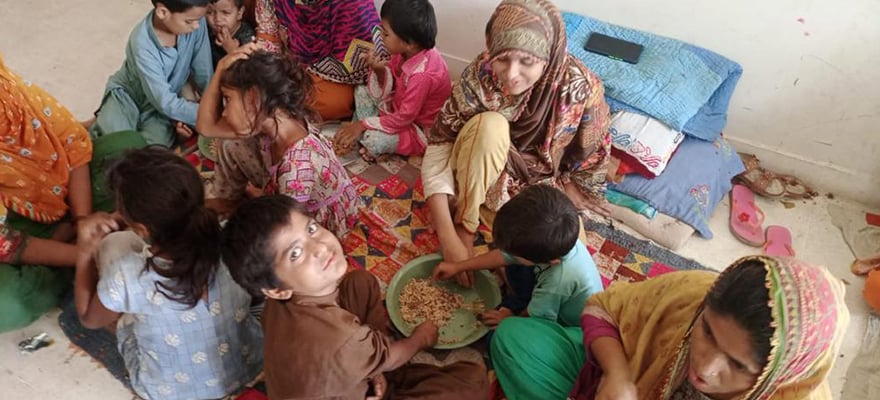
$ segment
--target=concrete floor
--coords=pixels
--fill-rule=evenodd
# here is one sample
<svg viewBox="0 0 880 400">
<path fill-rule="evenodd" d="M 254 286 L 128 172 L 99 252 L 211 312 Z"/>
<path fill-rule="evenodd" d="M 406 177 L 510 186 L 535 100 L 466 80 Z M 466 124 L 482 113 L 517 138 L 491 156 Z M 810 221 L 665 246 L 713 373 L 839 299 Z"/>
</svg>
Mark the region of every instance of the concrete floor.
<svg viewBox="0 0 880 400">
<path fill-rule="evenodd" d="M 145 0 L 46 0 L 34 1 L 0 0 L 0 53 L 8 66 L 53 94 L 80 119 L 88 119 L 99 103 L 106 80 L 121 65 L 126 41 L 131 28 L 144 17 L 151 4 Z M 126 399 L 134 397 L 88 356 L 72 349 L 58 326 L 56 310 L 25 329 L 0 335 L 0 398 L 107 399 Z M 829 267 L 834 274 L 848 283 L 847 302 L 852 318 L 845 343 L 829 381 L 837 399 L 850 361 L 857 351 L 868 311 L 861 298 L 862 280 L 850 274 L 848 268 L 853 257 L 837 229 L 832 226 L 826 209 L 828 204 L 835 203 L 850 209 L 865 210 L 864 206 L 842 200 L 830 200 L 823 197 L 813 201 L 797 202 L 795 208 L 787 209 L 777 201 L 759 199 L 759 205 L 767 215 L 767 223 L 787 226 L 792 230 L 794 246 L 800 258 Z M 719 270 L 738 257 L 759 251 L 736 240 L 728 230 L 728 202 L 718 207 L 710 225 L 716 237 L 711 240 L 692 238 L 679 253 Z M 47 331 L 55 341 L 54 345 L 30 355 L 19 355 L 16 345 L 20 340 L 42 331 Z"/>
</svg>

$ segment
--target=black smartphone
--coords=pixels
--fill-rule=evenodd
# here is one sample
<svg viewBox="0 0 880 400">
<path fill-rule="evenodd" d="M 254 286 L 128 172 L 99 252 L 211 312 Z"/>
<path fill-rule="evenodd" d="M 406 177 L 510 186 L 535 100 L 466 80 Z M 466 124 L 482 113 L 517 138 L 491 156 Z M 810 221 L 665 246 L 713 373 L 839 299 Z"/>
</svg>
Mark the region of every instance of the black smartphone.
<svg viewBox="0 0 880 400">
<path fill-rule="evenodd" d="M 598 33 L 591 33 L 589 38 L 584 48 L 588 51 L 606 56 L 613 59 L 620 60 L 633 64 L 637 63 L 644 48 L 642 45 Z"/>
</svg>

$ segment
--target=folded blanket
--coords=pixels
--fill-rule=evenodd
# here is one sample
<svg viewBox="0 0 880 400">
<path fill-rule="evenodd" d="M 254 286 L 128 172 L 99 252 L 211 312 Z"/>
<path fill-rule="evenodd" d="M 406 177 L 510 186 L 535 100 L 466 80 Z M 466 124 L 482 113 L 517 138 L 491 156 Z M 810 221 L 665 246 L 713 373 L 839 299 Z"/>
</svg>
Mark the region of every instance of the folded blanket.
<svg viewBox="0 0 880 400">
<path fill-rule="evenodd" d="M 726 124 L 729 101 L 743 70 L 739 64 L 711 51 L 685 43 L 681 41 L 614 25 L 588 17 L 566 12 L 563 16 L 567 27 L 568 47 L 569 52 L 580 59 L 602 79 L 606 89 L 606 97 L 613 112 L 624 110 L 634 111 L 654 117 L 677 131 L 708 141 L 716 140 Z M 639 62 L 635 65 L 586 51 L 584 47 L 592 32 L 600 33 L 640 44 L 644 46 Z"/>
</svg>

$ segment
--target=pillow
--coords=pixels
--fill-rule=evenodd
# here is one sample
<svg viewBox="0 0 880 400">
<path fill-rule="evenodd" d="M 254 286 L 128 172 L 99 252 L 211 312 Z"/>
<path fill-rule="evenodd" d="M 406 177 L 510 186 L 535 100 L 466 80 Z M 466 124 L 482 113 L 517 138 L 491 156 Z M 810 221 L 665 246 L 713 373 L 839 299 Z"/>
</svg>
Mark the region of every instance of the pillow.
<svg viewBox="0 0 880 400">
<path fill-rule="evenodd" d="M 660 245 L 675 251 L 680 249 L 694 233 L 693 227 L 681 221 L 662 213 L 657 213 L 653 219 L 649 219 L 644 216 L 624 207 L 613 204 L 609 204 L 612 218 L 621 222 L 629 228 Z"/>
<path fill-rule="evenodd" d="M 733 148 L 722 138 L 709 142 L 687 136 L 681 143 L 674 158 L 669 162 L 663 174 L 653 179 L 647 179 L 638 175 L 626 175 L 621 183 L 609 183 L 608 187 L 646 201 L 660 212 L 682 221 L 695 228 L 706 239 L 713 237 L 708 222 L 718 204 L 731 189 L 731 179 L 745 170 L 741 159 Z"/>
<path fill-rule="evenodd" d="M 623 111 L 613 114 L 610 130 L 612 141 L 612 146 L 630 156 L 643 166 L 655 177 L 661 174 L 666 167 L 673 154 L 684 138 L 683 134 L 670 128 L 657 120 L 647 116 L 627 111 Z"/>
</svg>

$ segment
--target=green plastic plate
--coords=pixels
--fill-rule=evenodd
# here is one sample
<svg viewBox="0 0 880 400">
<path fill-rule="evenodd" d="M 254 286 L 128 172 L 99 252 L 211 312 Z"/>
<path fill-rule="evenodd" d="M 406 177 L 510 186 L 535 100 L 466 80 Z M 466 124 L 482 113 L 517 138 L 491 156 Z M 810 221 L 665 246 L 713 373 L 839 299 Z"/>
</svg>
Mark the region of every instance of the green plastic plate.
<svg viewBox="0 0 880 400">
<path fill-rule="evenodd" d="M 432 254 L 417 258 L 409 262 L 397 272 L 388 286 L 386 294 L 386 304 L 390 318 L 398 330 L 409 337 L 415 327 L 405 322 L 400 313 L 399 296 L 406 284 L 413 279 L 430 279 L 434 267 L 442 261 L 442 257 L 438 254 Z M 477 321 L 476 315 L 467 310 L 458 309 L 445 327 L 441 328 L 438 342 L 435 349 L 453 349 L 466 346 L 476 341 L 490 331 L 486 326 Z M 474 288 L 466 288 L 459 285 L 452 280 L 435 283 L 455 293 L 462 295 L 465 303 L 472 303 L 478 298 L 482 299 L 486 310 L 494 309 L 501 301 L 501 293 L 495 277 L 489 271 L 478 271 L 474 274 L 475 280 Z"/>
</svg>

